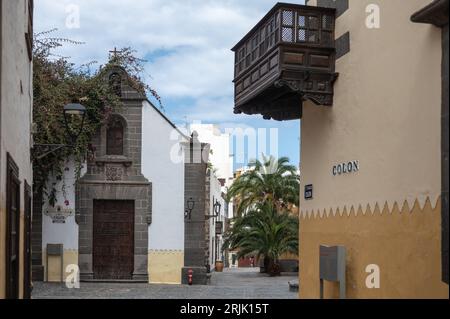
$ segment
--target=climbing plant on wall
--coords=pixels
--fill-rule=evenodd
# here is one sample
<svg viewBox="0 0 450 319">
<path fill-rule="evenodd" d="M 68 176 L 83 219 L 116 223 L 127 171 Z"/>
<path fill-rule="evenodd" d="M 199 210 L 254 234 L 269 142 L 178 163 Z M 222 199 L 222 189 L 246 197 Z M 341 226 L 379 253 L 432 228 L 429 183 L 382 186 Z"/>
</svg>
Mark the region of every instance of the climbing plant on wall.
<svg viewBox="0 0 450 319">
<path fill-rule="evenodd" d="M 69 144 L 64 123 L 63 108 L 67 103 L 82 103 L 87 109 L 84 128 L 75 145 L 54 152 L 41 159 L 34 157 L 33 162 L 35 191 L 47 193 L 50 204 L 55 205 L 56 191 L 54 187 L 47 189 L 47 182 L 50 176 L 54 176 L 58 181 L 63 178 L 65 163 L 69 158 L 74 158 L 76 165 L 76 174 L 79 179 L 81 169 L 88 156 L 93 156 L 95 151 L 91 143 L 92 138 L 113 112 L 121 107 L 121 101 L 108 81 L 105 81 L 104 74 L 112 67 L 120 66 L 127 72 L 128 76 L 124 81 L 130 86 L 142 94 L 154 97 L 162 108 L 161 100 L 156 91 L 143 80 L 145 60 L 135 57 L 136 51 L 130 48 L 124 48 L 114 53 L 109 59 L 107 64 L 95 67 L 96 62 L 78 66 L 70 62 L 70 58 L 61 56 L 56 54 L 56 50 L 66 45 L 83 45 L 83 43 L 63 38 L 51 37 L 55 30 L 35 34 L 33 52 L 33 92 L 34 96 L 33 109 L 33 138 L 35 144 Z"/>
</svg>

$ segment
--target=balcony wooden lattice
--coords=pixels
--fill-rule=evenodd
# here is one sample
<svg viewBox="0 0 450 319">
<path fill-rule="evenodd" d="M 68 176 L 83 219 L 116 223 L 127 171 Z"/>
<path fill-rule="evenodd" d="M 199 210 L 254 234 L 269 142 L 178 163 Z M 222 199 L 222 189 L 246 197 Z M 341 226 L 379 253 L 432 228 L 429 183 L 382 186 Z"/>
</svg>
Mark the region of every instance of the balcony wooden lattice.
<svg viewBox="0 0 450 319">
<path fill-rule="evenodd" d="M 235 113 L 256 114 L 262 114 L 265 119 L 285 120 L 298 119 L 302 117 L 302 102 L 308 99 L 319 105 L 331 106 L 333 102 L 333 85 L 338 75 L 335 72 L 335 9 L 282 3 L 278 3 L 232 50 L 235 54 Z"/>
</svg>

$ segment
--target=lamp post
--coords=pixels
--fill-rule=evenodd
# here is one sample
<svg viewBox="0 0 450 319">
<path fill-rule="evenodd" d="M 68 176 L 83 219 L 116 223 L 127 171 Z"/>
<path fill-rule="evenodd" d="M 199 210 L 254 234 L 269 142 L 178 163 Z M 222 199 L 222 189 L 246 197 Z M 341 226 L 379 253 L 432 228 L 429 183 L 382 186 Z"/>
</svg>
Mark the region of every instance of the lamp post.
<svg viewBox="0 0 450 319">
<path fill-rule="evenodd" d="M 34 144 L 32 151 L 34 161 L 35 160 L 39 160 L 44 158 L 50 154 L 55 152 L 61 149 L 74 146 L 77 140 L 83 131 L 86 114 L 86 108 L 82 105 L 78 103 L 71 103 L 64 106 L 63 110 L 64 122 L 66 133 L 70 139 L 70 144 Z M 75 133 L 71 128 L 71 124 L 74 125 L 77 121 L 81 123 L 77 129 L 75 129 Z"/>
</svg>

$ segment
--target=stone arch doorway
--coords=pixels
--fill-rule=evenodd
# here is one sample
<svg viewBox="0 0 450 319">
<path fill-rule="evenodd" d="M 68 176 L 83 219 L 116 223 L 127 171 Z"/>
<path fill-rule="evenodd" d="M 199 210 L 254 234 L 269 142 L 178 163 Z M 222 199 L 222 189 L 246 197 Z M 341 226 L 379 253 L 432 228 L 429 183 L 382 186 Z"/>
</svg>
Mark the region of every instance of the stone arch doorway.
<svg viewBox="0 0 450 319">
<path fill-rule="evenodd" d="M 147 182 L 122 184 L 110 184 L 90 182 L 84 178 L 77 184 L 77 199 L 78 207 L 77 219 L 79 226 L 79 257 L 80 277 L 81 281 L 100 280 L 131 280 L 141 282 L 148 282 L 148 226 L 151 221 L 151 217 L 149 208 L 151 199 L 151 184 Z M 108 244 L 108 240 L 124 246 L 120 248 Z M 108 249 L 117 249 L 117 251 L 108 253 Z M 131 275 L 127 269 L 132 269 Z M 125 220 L 120 220 L 121 216 Z M 100 262 L 97 258 L 101 258 Z"/>
</svg>

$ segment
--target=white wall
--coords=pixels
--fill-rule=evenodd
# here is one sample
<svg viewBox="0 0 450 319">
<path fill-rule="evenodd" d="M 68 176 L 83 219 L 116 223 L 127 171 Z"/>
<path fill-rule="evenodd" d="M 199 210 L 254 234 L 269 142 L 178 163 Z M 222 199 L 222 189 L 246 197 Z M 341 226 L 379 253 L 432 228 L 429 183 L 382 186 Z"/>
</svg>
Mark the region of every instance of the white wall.
<svg viewBox="0 0 450 319">
<path fill-rule="evenodd" d="M 184 158 L 180 142 L 181 134 L 172 127 L 148 102 L 144 102 L 143 115 L 142 170 L 144 175 L 153 184 L 152 207 L 153 222 L 149 229 L 149 250 L 184 250 Z M 48 244 L 64 244 L 65 249 L 78 250 L 78 226 L 75 221 L 74 214 L 66 219 L 66 224 L 55 224 L 46 213 L 47 209 L 52 209 L 48 204 L 48 199 L 43 208 L 43 249 Z M 54 182 L 57 190 L 57 205 L 61 205 L 63 208 L 75 210 L 75 164 L 72 160 L 65 164 L 64 181 L 56 181 L 54 177 L 49 181 L 48 190 Z M 172 153 L 177 154 L 181 160 L 177 163 L 177 158 L 171 158 Z M 69 205 L 64 204 L 67 199 Z M 84 168 L 82 175 L 86 174 Z"/>
<path fill-rule="evenodd" d="M 50 191 L 52 187 L 55 187 L 57 191 L 56 196 L 57 199 L 56 206 L 60 206 L 65 209 L 72 211 L 72 215 L 67 218 L 64 224 L 54 223 L 50 216 L 49 217 L 47 212 L 56 209 L 49 205 L 48 198 L 44 195 L 44 202 L 42 214 L 42 241 L 43 249 L 46 249 L 47 244 L 63 244 L 65 250 L 74 250 L 78 251 L 78 226 L 75 221 L 75 164 L 73 160 L 68 160 L 64 166 L 65 170 L 63 180 L 57 181 L 55 177 L 50 178 L 46 188 Z M 86 172 L 86 164 L 81 172 L 83 176 Z M 66 199 L 68 205 L 65 204 Z"/>
<path fill-rule="evenodd" d="M 6 175 L 7 153 L 10 153 L 19 168 L 19 172 L 21 200 L 20 206 L 22 227 L 23 225 L 24 199 L 24 181 L 26 180 L 31 187 L 32 183 L 32 167 L 30 159 L 32 109 L 32 64 L 29 59 L 25 40 L 28 24 L 28 1 L 6 0 L 1 0 L 0 21 L 1 25 L 0 46 L 1 83 L 0 90 L 0 299 L 4 298 L 5 290 L 5 277 L 4 279 L 6 254 L 5 248 L 6 230 Z M 23 258 L 20 258 L 20 277 L 23 278 Z M 20 247 L 21 255 L 23 252 L 23 242 Z M 22 231 L 21 238 L 25 237 Z"/>
<path fill-rule="evenodd" d="M 209 124 L 193 124 L 189 127 L 191 131 L 196 131 L 199 136 L 199 140 L 203 143 L 207 143 L 211 145 L 212 154 L 210 156 L 210 161 L 213 165 L 216 170 L 215 175 L 219 178 L 225 178 L 228 184 L 229 183 L 229 179 L 233 177 L 233 160 L 231 156 L 230 145 L 230 135 L 221 132 L 219 127 L 217 125 Z"/>
<path fill-rule="evenodd" d="M 216 260 L 222 260 L 221 256 L 223 256 L 221 252 L 223 240 L 222 235 L 215 237 L 215 222 L 218 221 L 225 223 L 225 202 L 222 196 L 222 188 L 220 183 L 218 179 L 213 172 L 210 172 L 210 206 L 209 215 L 215 215 L 214 209 L 214 205 L 217 199 L 221 205 L 221 209 L 220 214 L 218 218 L 210 218 L 209 221 L 210 232 L 209 243 L 209 261 L 211 269 L 214 269 Z M 219 246 L 217 252 L 217 257 L 215 254 L 215 242 L 219 242 Z"/>
<path fill-rule="evenodd" d="M 182 148 L 180 143 L 183 139 L 182 135 L 175 129 L 147 102 L 144 102 L 143 115 L 143 123 L 142 168 L 144 176 L 153 184 L 152 209 L 153 221 L 149 229 L 149 250 L 184 250 L 184 157 Z"/>
<path fill-rule="evenodd" d="M 25 38 L 28 20 L 27 1 L 1 1 L 2 9 L 1 21 L 2 25 L 1 44 L 1 68 L 0 137 L 0 213 L 6 205 L 6 196 L 5 192 L 6 180 L 6 155 L 8 151 L 19 167 L 19 178 L 21 182 L 27 180 L 28 184 L 32 185 L 32 168 L 30 160 L 32 109 L 32 66 L 28 56 Z M 21 185 L 21 198 L 23 198 L 23 185 Z M 21 200 L 21 209 L 23 212 L 23 200 Z"/>
<path fill-rule="evenodd" d="M 212 154 L 210 156 L 210 160 L 215 170 L 215 175 L 220 179 L 225 179 L 226 182 L 224 187 L 222 188 L 222 192 L 226 193 L 228 187 L 230 187 L 233 182 L 233 159 L 230 147 L 230 135 L 221 132 L 220 128 L 216 125 L 212 124 L 193 124 L 189 127 L 191 132 L 196 131 L 199 136 L 199 140 L 203 143 L 207 143 L 211 145 Z M 229 216 L 233 216 L 233 206 L 230 202 L 228 206 Z"/>
</svg>

